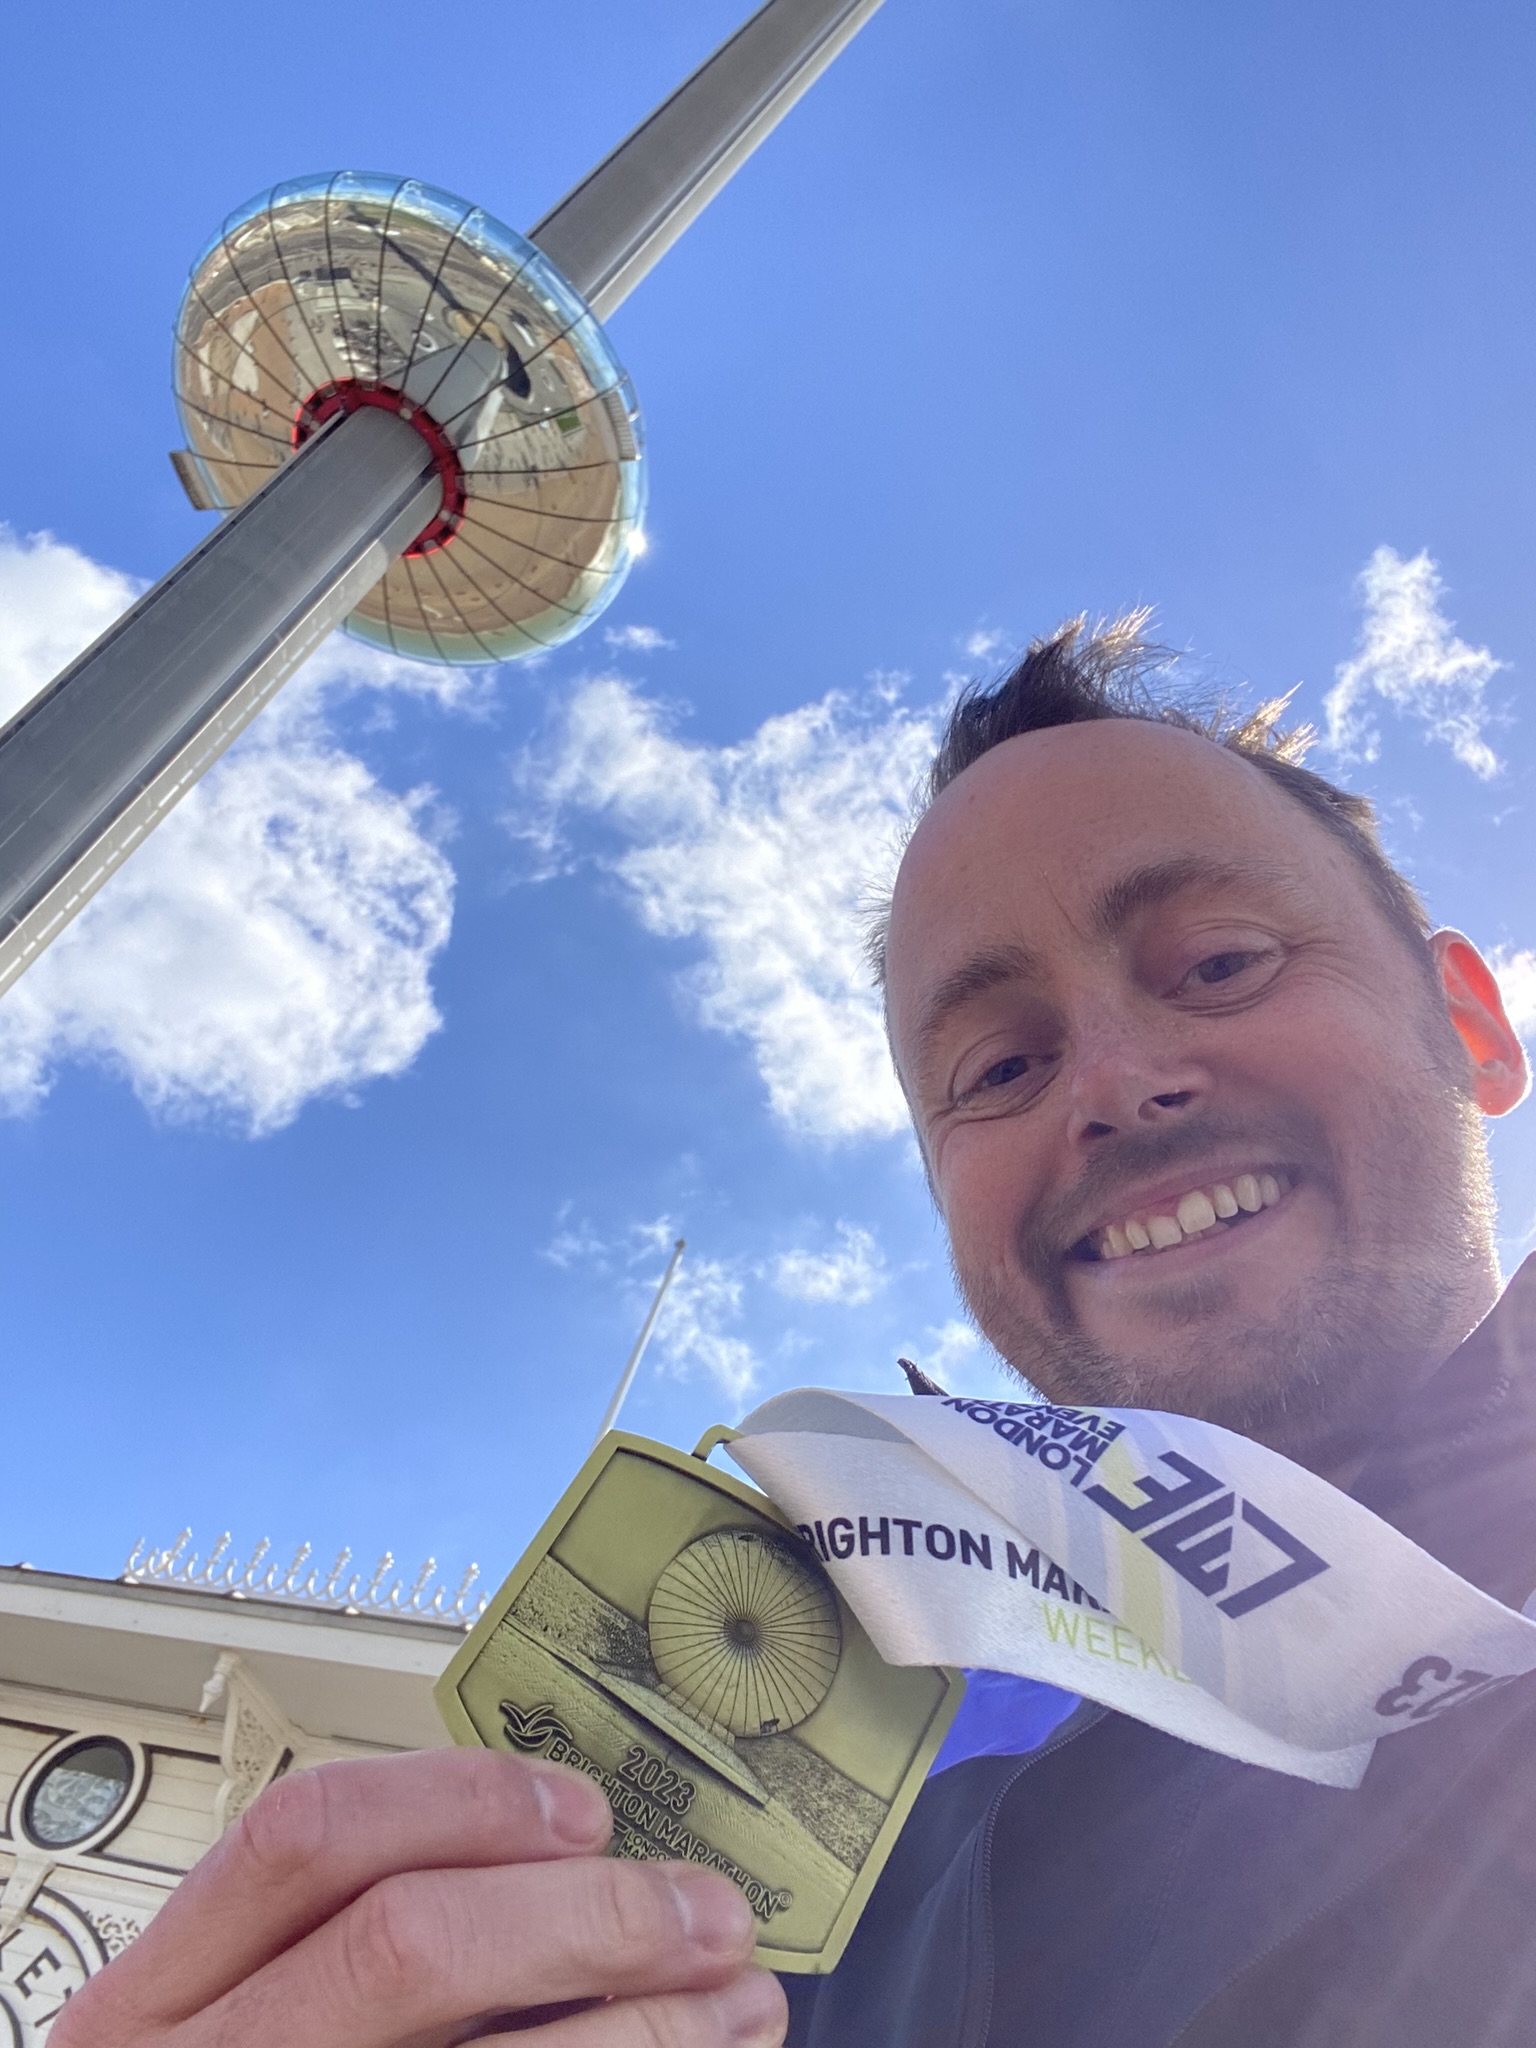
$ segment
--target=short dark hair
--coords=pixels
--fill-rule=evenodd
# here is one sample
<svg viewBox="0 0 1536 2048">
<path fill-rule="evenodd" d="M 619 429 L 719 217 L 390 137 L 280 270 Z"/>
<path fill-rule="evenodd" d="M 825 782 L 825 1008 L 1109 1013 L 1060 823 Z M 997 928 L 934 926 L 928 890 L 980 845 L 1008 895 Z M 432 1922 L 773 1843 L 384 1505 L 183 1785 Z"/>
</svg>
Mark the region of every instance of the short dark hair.
<svg viewBox="0 0 1536 2048">
<path fill-rule="evenodd" d="M 1147 637 L 1148 612 L 1138 610 L 1091 627 L 1081 615 L 1030 645 L 1021 660 L 998 683 L 967 686 L 953 705 L 915 812 L 913 826 L 947 786 L 983 755 L 1010 738 L 1049 728 L 1106 719 L 1134 719 L 1184 729 L 1236 754 L 1270 777 L 1343 845 L 1359 865 L 1385 918 L 1429 969 L 1431 920 L 1417 891 L 1389 860 L 1381 845 L 1375 808 L 1369 798 L 1342 788 L 1301 764 L 1316 735 L 1310 726 L 1281 727 L 1290 696 L 1272 699 L 1245 713 L 1233 713 L 1224 698 L 1180 685 L 1178 656 Z M 871 919 L 869 949 L 877 981 L 884 985 L 888 905 L 876 909 Z"/>
</svg>

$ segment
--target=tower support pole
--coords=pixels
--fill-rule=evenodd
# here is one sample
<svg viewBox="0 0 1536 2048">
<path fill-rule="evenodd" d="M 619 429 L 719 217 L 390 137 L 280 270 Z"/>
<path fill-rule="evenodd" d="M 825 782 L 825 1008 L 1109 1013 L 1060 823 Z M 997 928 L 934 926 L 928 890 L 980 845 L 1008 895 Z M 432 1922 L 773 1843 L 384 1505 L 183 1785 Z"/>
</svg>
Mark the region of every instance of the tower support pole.
<svg viewBox="0 0 1536 2048">
<path fill-rule="evenodd" d="M 367 407 L 323 429 L 0 731 L 0 993 L 36 957 L 435 516 L 442 489 L 423 436 L 390 412 Z"/>
<path fill-rule="evenodd" d="M 528 232 L 602 319 L 616 308 L 873 14 L 882 0 L 769 0 L 602 162 Z"/>
</svg>

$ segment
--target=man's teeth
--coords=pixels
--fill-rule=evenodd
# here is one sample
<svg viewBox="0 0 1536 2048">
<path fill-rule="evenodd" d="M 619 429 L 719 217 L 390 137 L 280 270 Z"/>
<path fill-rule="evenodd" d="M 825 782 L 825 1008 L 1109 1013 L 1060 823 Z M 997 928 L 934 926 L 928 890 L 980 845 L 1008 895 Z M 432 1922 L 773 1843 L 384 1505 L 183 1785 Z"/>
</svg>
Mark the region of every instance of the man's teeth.
<svg viewBox="0 0 1536 2048">
<path fill-rule="evenodd" d="M 1257 1175 L 1248 1173 L 1208 1188 L 1191 1190 L 1180 1199 L 1170 1213 L 1161 1212 L 1128 1218 L 1099 1230 L 1089 1241 L 1103 1260 L 1172 1248 L 1190 1238 L 1206 1235 L 1236 1218 L 1276 1205 L 1289 1187 L 1288 1179 L 1269 1173 Z"/>
</svg>

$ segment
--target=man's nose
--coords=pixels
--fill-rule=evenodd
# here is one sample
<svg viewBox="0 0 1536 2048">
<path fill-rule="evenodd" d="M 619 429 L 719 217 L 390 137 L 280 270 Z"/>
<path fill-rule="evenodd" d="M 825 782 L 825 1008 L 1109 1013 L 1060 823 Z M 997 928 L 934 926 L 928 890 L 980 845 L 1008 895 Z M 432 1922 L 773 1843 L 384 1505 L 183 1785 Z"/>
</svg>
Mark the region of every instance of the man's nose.
<svg viewBox="0 0 1536 2048">
<path fill-rule="evenodd" d="M 1185 1117 L 1209 1092 L 1209 1077 L 1201 1065 L 1182 1050 L 1130 1029 L 1098 1029 L 1072 1060 L 1069 1086 L 1070 1136 L 1074 1143 L 1147 1130 Z"/>
</svg>

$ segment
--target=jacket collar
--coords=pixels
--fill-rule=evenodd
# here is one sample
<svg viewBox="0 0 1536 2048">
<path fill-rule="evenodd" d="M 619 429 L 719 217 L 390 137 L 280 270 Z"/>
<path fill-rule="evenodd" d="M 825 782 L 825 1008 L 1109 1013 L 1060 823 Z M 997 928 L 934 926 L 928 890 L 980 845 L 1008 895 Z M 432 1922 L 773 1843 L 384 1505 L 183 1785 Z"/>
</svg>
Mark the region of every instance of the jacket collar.
<svg viewBox="0 0 1536 2048">
<path fill-rule="evenodd" d="M 1521 1607 L 1536 1586 L 1536 1259 L 1534 1255 L 1521 1266 L 1495 1307 L 1442 1367 L 1408 1398 L 1350 1488 L 1355 1497 L 1471 1582 L 1513 1607 Z"/>
</svg>

